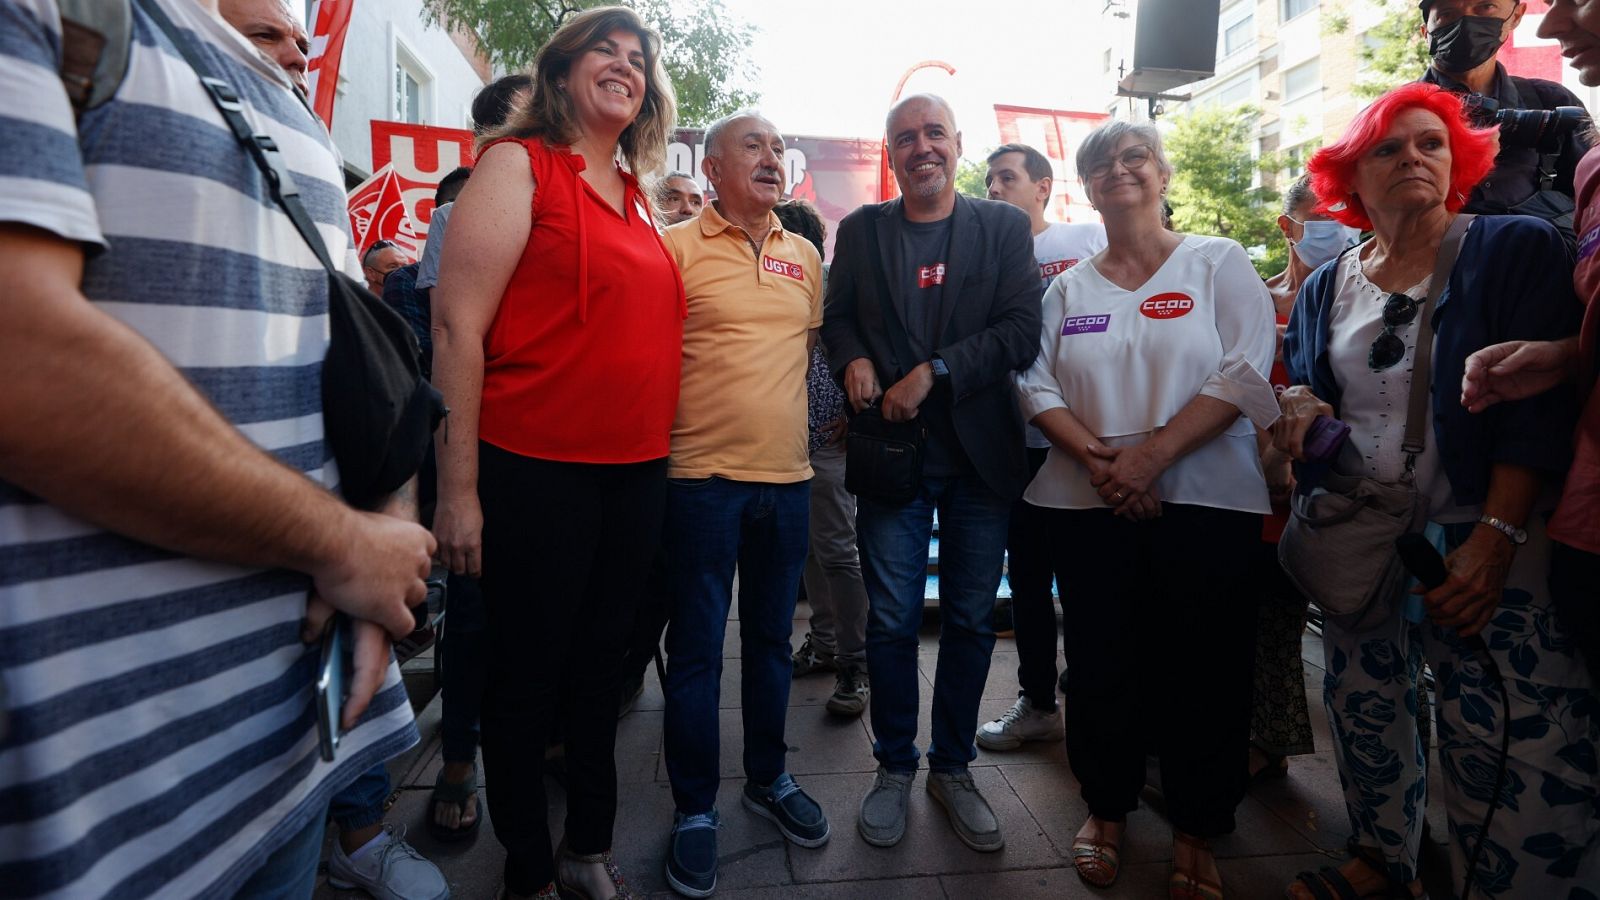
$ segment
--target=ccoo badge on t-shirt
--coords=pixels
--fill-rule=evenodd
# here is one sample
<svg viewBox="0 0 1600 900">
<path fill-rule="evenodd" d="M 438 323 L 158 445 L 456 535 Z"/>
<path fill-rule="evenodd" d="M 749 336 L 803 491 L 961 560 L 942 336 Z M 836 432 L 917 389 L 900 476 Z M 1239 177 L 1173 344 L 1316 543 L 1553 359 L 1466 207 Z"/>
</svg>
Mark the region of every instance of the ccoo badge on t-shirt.
<svg viewBox="0 0 1600 900">
<path fill-rule="evenodd" d="M 946 264 L 942 262 L 919 267 L 918 282 L 919 288 L 925 289 L 930 287 L 943 285 L 945 279 L 946 269 Z"/>
<path fill-rule="evenodd" d="M 1177 318 L 1188 314 L 1193 309 L 1194 301 L 1189 295 L 1177 292 L 1169 292 L 1155 295 L 1142 302 L 1139 308 L 1142 315 L 1150 319 L 1163 320 Z"/>
</svg>

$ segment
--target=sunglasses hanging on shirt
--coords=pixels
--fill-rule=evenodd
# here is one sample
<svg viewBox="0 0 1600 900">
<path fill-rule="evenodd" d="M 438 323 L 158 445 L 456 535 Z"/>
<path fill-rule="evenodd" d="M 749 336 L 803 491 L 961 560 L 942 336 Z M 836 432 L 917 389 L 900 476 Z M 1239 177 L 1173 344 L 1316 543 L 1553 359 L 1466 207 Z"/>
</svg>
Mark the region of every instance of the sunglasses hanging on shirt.
<svg viewBox="0 0 1600 900">
<path fill-rule="evenodd" d="M 1391 293 L 1385 303 L 1382 316 L 1384 327 L 1369 349 L 1368 366 L 1375 371 L 1391 368 L 1403 359 L 1406 348 L 1405 342 L 1395 334 L 1395 330 L 1414 321 L 1421 306 L 1421 301 L 1402 293 Z"/>
</svg>

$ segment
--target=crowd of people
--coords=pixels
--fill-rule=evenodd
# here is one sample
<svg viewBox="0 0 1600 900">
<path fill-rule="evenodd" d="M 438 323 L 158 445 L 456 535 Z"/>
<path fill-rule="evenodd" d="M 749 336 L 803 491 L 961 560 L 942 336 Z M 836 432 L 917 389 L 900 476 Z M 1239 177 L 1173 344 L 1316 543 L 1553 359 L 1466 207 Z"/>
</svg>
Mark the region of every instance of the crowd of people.
<svg viewBox="0 0 1600 900">
<path fill-rule="evenodd" d="M 0 416 L 0 895 L 307 897 L 332 818 L 329 883 L 408 900 L 448 898 L 444 877 L 384 820 L 388 761 L 419 740 L 390 644 L 412 633 L 434 569 L 447 570 L 441 766 L 425 824 L 438 841 L 471 840 L 491 806 L 507 898 L 634 898 L 611 852 L 618 807 L 615 734 L 656 660 L 665 698 L 663 754 L 676 814 L 661 826 L 666 882 L 683 897 L 717 890 L 723 646 L 737 590 L 744 807 L 798 848 L 822 848 L 841 814 L 875 848 L 902 841 L 917 772 L 959 840 L 978 854 L 1002 850 L 1006 835 L 968 767 L 985 750 L 1062 740 L 1088 812 L 1069 852 L 1084 883 L 1111 887 L 1153 755 L 1173 840 L 1172 898 L 1218 900 L 1227 892 L 1209 840 L 1230 833 L 1248 784 L 1314 749 L 1299 648 L 1312 599 L 1322 609 L 1323 695 L 1349 819 L 1350 858 L 1285 885 L 1292 898 L 1418 897 L 1431 748 L 1445 796 L 1452 893 L 1583 900 L 1600 884 L 1600 302 L 1600 160 L 1591 126 L 1515 120 L 1578 102 L 1557 85 L 1509 76 L 1494 58 L 1527 6 L 1512 0 L 1422 0 L 1434 62 L 1426 77 L 1376 99 L 1283 192 L 1284 272 L 1264 280 L 1235 240 L 1173 231 L 1167 193 L 1175 172 L 1154 124 L 1111 120 L 1081 142 L 1074 168 L 1102 223 L 1050 224 L 1053 169 L 1036 147 L 1006 143 L 987 156 L 987 199 L 956 192 L 963 138 L 947 101 L 918 93 L 887 110 L 884 142 L 901 196 L 845 215 L 826 267 L 824 219 L 787 193 L 782 129 L 752 109 L 710 123 L 700 177 L 665 169 L 677 104 L 657 33 L 629 7 L 570 14 L 524 73 L 496 80 L 475 101 L 476 163 L 444 178 L 420 260 L 387 243 L 351 247 L 338 153 L 304 100 L 306 37 L 282 0 L 135 0 L 121 24 L 50 0 L 0 1 L 0 263 L 7 281 L 0 361 L 11 383 Z M 324 425 L 331 283 L 284 196 L 297 196 L 342 273 L 383 298 L 415 332 L 421 367 L 451 410 L 417 476 L 373 511 L 347 505 Z M 824 809 L 791 774 L 784 729 L 792 678 L 831 672 L 830 715 L 870 717 L 877 769 L 855 809 Z M 915 433 L 916 483 L 909 499 L 877 491 L 849 433 L 868 416 Z M 1410 571 L 1361 596 L 1329 596 L 1355 570 L 1401 571 L 1390 544 L 1363 554 L 1350 527 L 1396 495 L 1407 500 Z M 1000 582 L 1009 574 L 1021 692 L 999 719 L 980 722 Z M 1600 85 L 1600 4 L 1554 0 L 1539 32 L 1563 44 L 1584 83 Z M 940 576 L 930 746 L 919 747 L 919 640 L 935 532 Z M 544 776 L 561 747 L 565 822 L 553 835 Z M 319 672 L 348 681 L 319 736 Z M 349 637 L 344 667 L 320 659 L 332 632 Z M 802 588 L 812 616 L 797 650 L 791 630 Z M 247 147 L 225 125 L 231 111 L 257 133 Z M 1057 595 L 1066 672 L 1055 669 Z"/>
</svg>

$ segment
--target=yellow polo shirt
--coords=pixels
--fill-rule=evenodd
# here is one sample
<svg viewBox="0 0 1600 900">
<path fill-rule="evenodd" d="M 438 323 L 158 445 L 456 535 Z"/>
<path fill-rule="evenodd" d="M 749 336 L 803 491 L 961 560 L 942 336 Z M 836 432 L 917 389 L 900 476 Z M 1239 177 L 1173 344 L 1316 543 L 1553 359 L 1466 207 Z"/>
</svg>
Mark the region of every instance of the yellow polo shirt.
<svg viewBox="0 0 1600 900">
<path fill-rule="evenodd" d="M 733 227 L 709 203 L 697 218 L 666 228 L 664 238 L 682 273 L 688 312 L 684 327 L 680 397 L 671 436 L 669 477 L 691 479 L 719 476 L 738 481 L 792 483 L 810 478 L 806 385 L 808 332 L 822 323 L 821 259 L 807 239 L 783 230 L 776 217 L 758 258 L 742 230 Z"/>
</svg>

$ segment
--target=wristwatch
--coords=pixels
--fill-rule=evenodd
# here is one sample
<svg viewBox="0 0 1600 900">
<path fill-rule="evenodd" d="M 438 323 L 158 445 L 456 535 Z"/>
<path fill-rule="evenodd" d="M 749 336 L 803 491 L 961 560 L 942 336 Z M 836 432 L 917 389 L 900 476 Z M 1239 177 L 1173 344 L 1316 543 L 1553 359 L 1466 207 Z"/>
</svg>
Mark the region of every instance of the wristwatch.
<svg viewBox="0 0 1600 900">
<path fill-rule="evenodd" d="M 947 381 L 951 375 L 948 367 L 944 360 L 936 355 L 931 357 L 930 362 L 930 366 L 936 381 L 941 382 Z"/>
<path fill-rule="evenodd" d="M 1483 515 L 1478 521 L 1495 529 L 1501 533 L 1513 544 L 1519 546 L 1525 544 L 1528 538 L 1526 531 L 1491 515 Z"/>
</svg>

